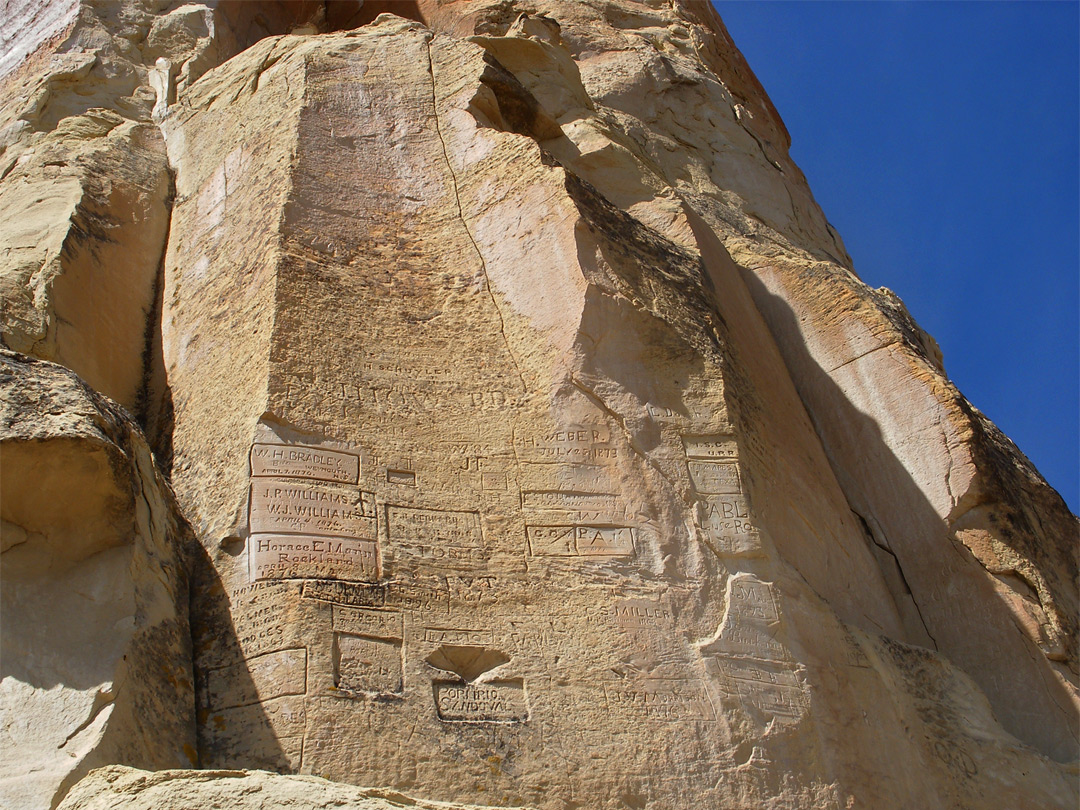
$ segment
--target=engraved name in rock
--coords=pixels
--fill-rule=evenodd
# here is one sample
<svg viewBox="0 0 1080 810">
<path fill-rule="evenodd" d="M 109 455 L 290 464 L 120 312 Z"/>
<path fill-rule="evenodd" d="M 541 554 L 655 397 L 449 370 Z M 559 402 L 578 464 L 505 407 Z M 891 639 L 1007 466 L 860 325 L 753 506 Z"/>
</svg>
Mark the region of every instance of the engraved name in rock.
<svg viewBox="0 0 1080 810">
<path fill-rule="evenodd" d="M 721 685 L 724 691 L 744 704 L 755 708 L 767 716 L 789 721 L 799 719 L 809 707 L 809 698 L 797 675 L 792 669 L 759 661 L 737 660 L 718 660 L 717 665 L 721 676 Z"/>
<path fill-rule="evenodd" d="M 734 461 L 738 458 L 737 443 L 731 435 L 688 435 L 683 437 L 683 445 L 687 458 L 712 460 L 723 460 Z"/>
<path fill-rule="evenodd" d="M 516 435 L 513 441 L 514 447 L 520 459 L 538 461 L 602 461 L 619 458 L 618 449 L 612 442 L 610 429 L 605 425 L 569 425 L 545 433 Z"/>
<path fill-rule="evenodd" d="M 494 635 L 490 630 L 455 628 L 431 627 L 424 627 L 422 633 L 422 638 L 424 642 L 442 645 L 465 646 L 492 646 L 494 642 Z"/>
<path fill-rule="evenodd" d="M 790 660 L 791 656 L 786 647 L 769 633 L 767 628 L 754 624 L 735 623 L 727 626 L 718 642 L 716 649 L 730 655 L 741 655 L 782 661 Z"/>
<path fill-rule="evenodd" d="M 252 477 L 288 477 L 320 480 L 354 484 L 359 482 L 360 462 L 358 455 L 323 448 L 257 443 L 252 446 L 250 457 Z"/>
<path fill-rule="evenodd" d="M 687 461 L 689 475 L 696 491 L 701 494 L 737 494 L 741 492 L 741 488 L 737 463 L 724 461 L 709 461 L 692 459 Z"/>
<path fill-rule="evenodd" d="M 377 638 L 342 632 L 334 632 L 334 684 L 339 690 L 389 694 L 401 694 L 403 687 L 403 677 L 402 644 L 400 640 Z"/>
<path fill-rule="evenodd" d="M 289 695 L 303 695 L 306 691 L 307 650 L 303 648 L 294 648 L 249 657 L 245 661 L 222 668 L 212 670 L 207 673 L 207 692 L 209 705 L 215 709 L 235 708 Z"/>
<path fill-rule="evenodd" d="M 660 678 L 646 678 L 625 683 L 605 684 L 605 694 L 609 711 L 625 714 L 642 719 L 671 722 L 715 719 L 715 712 L 709 699 L 705 684 L 698 679 Z"/>
<path fill-rule="evenodd" d="M 269 602 L 253 605 L 246 610 L 234 613 L 233 618 L 237 641 L 246 655 L 250 656 L 283 647 L 288 621 L 288 612 L 286 607 L 280 603 Z"/>
<path fill-rule="evenodd" d="M 633 530 L 628 527 L 592 526 L 528 525 L 526 529 L 530 553 L 534 556 L 571 557 L 628 557 L 634 554 Z"/>
<path fill-rule="evenodd" d="M 425 509 L 387 505 L 387 531 L 396 553 L 400 552 L 404 556 L 439 568 L 466 569 L 484 567 L 489 555 L 484 543 L 479 514 L 475 512 Z"/>
<path fill-rule="evenodd" d="M 600 493 L 552 490 L 526 490 L 521 493 L 523 509 L 566 513 L 590 512 L 614 515 L 619 506 L 618 497 L 610 493 Z"/>
<path fill-rule="evenodd" d="M 611 617 L 616 626 L 625 629 L 632 629 L 658 628 L 667 626 L 671 620 L 671 612 L 659 602 L 641 599 L 618 600 L 611 608 Z"/>
<path fill-rule="evenodd" d="M 444 722 L 510 723 L 528 721 L 529 713 L 523 682 L 519 680 L 511 680 L 471 684 L 452 682 L 434 682 L 433 687 L 437 716 Z"/>
<path fill-rule="evenodd" d="M 345 605 L 368 607 L 381 607 L 386 603 L 387 589 L 385 585 L 378 585 L 353 582 L 309 580 L 304 582 L 301 593 L 302 597 L 319 601 Z"/>
<path fill-rule="evenodd" d="M 444 584 L 440 586 L 400 582 L 396 582 L 389 585 L 386 592 L 386 605 L 410 611 L 448 613 L 450 597 Z"/>
<path fill-rule="evenodd" d="M 378 577 L 377 545 L 374 541 L 335 537 L 312 537 L 300 535 L 256 534 L 249 539 L 249 576 L 252 581 L 271 579 L 333 579 L 371 581 Z"/>
<path fill-rule="evenodd" d="M 747 499 L 741 495 L 705 495 L 699 507 L 702 517 L 701 522 L 710 543 L 717 553 L 736 556 L 763 553 L 757 529 L 750 517 Z"/>
<path fill-rule="evenodd" d="M 730 611 L 744 619 L 754 620 L 766 623 L 779 621 L 779 612 L 772 584 L 747 575 L 732 578 L 729 583 L 729 599 Z"/>
<path fill-rule="evenodd" d="M 333 605 L 332 626 L 335 631 L 380 638 L 395 639 L 403 639 L 403 612 L 395 610 L 381 610 L 357 608 L 340 605 Z"/>
<path fill-rule="evenodd" d="M 250 527 L 253 533 L 289 533 L 339 536 L 373 540 L 377 537 L 376 516 L 374 495 L 355 488 L 317 482 L 267 478 L 254 480 L 251 485 Z"/>
</svg>

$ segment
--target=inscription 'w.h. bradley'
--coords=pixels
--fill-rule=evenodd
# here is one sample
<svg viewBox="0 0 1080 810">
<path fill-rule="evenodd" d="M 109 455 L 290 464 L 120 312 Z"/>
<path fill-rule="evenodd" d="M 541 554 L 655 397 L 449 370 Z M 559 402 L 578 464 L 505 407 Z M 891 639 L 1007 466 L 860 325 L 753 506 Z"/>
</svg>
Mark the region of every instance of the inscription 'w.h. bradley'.
<svg viewBox="0 0 1080 810">
<path fill-rule="evenodd" d="M 250 526 L 253 533 L 266 532 L 340 536 L 372 540 L 376 538 L 376 515 L 374 495 L 349 487 L 318 482 L 266 479 L 253 481 L 251 488 Z"/>
<path fill-rule="evenodd" d="M 355 484 L 359 482 L 359 457 L 353 454 L 321 448 L 287 445 L 257 443 L 252 446 L 250 458 L 252 477 L 290 477 L 312 479 Z"/>
</svg>

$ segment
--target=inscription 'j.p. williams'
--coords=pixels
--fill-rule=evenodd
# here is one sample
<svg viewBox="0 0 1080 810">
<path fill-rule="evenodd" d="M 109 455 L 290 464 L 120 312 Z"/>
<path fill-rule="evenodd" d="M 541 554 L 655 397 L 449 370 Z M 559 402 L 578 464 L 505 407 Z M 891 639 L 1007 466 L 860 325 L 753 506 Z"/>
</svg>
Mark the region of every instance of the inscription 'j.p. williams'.
<svg viewBox="0 0 1080 810">
<path fill-rule="evenodd" d="M 308 481 L 294 481 L 267 478 L 252 480 L 250 522 L 252 532 L 289 533 L 338 536 L 372 540 L 376 538 L 376 515 L 373 495 L 351 487 Z"/>
</svg>

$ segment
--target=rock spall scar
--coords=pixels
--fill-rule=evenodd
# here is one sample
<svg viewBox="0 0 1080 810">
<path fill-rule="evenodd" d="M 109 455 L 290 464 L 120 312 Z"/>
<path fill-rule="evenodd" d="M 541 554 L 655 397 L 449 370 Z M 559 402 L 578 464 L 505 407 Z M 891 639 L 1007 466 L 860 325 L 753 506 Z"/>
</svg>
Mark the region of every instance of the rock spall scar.
<svg viewBox="0 0 1080 810">
<path fill-rule="evenodd" d="M 788 153 L 789 133 L 709 3 L 682 0 L 170 3 L 17 0 L 4 8 L 10 33 L 0 65 L 1 510 L 3 514 L 0 805 L 15 808 L 321 807 L 736 808 L 1073 808 L 1078 800 L 1077 520 L 1021 453 L 947 379 L 939 349 L 891 292 L 865 286 Z"/>
</svg>

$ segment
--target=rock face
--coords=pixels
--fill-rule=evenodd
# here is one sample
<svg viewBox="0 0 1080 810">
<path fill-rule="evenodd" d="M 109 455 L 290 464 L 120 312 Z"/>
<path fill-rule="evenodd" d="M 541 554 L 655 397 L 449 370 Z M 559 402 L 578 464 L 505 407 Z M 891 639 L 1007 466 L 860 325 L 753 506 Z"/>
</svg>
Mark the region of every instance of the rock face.
<svg viewBox="0 0 1080 810">
<path fill-rule="evenodd" d="M 34 11 L 14 49 L 32 54 L 7 75 L 1 207 L 27 215 L 0 220 L 7 346 L 67 366 L 141 419 L 160 472 L 129 421 L 122 423 L 162 516 L 142 534 L 190 585 L 191 650 L 174 638 L 156 654 L 193 681 L 140 681 L 164 727 L 113 712 L 117 738 L 159 755 L 92 741 L 86 762 L 163 769 L 184 733 L 200 769 L 265 769 L 388 788 L 432 800 L 543 808 L 1073 807 L 1077 800 L 1077 520 L 1028 462 L 946 379 L 938 349 L 890 292 L 865 287 L 789 156 L 785 127 L 709 5 L 693 2 L 532 2 L 94 4 Z M 80 782 L 63 806 L 225 806 L 362 801 L 352 787 L 220 770 L 150 775 L 112 768 Z M 63 503 L 52 513 L 70 535 L 71 571 L 96 577 L 80 551 L 122 509 L 106 491 L 93 504 Z M 70 465 L 33 466 L 20 460 L 3 505 L 24 516 Z M 42 778 L 18 795 L 24 807 L 56 805 L 73 783 L 41 737 Z M 60 573 L 11 565 L 4 554 L 6 646 L 9 582 L 66 590 Z M 187 585 L 162 589 L 154 621 L 186 629 Z M 12 424 L 82 407 L 20 394 L 12 397 Z M 5 665 L 4 695 L 41 686 Z M 79 678 L 55 677 L 57 702 L 82 694 Z M 123 648 L 109 620 L 86 612 L 87 626 Z M 62 371 L 12 355 L 11 367 Z M 200 543 L 184 553 L 185 521 Z M 19 449 L 49 460 L 48 444 Z M 54 649 L 37 639 L 24 655 Z"/>
<path fill-rule="evenodd" d="M 345 807 L 355 810 L 394 810 L 398 808 L 413 808 L 417 810 L 490 810 L 486 807 L 415 800 L 393 791 L 367 789 L 337 784 L 312 776 L 286 776 L 261 771 L 167 770 L 150 773 L 120 766 L 97 769 L 74 788 L 59 806 L 58 810 L 183 810 L 196 807 L 206 810 L 233 810 L 237 808 L 259 808 L 263 810 L 289 810 L 300 807 L 310 810 L 329 810 Z"/>
<path fill-rule="evenodd" d="M 0 472 L 2 532 L 0 674 L 0 807 L 21 808 L 52 807 L 78 778 L 94 767 L 120 761 L 146 768 L 184 767 L 196 762 L 193 679 L 187 604 L 189 563 L 183 559 L 184 535 L 173 502 L 139 430 L 122 409 L 96 394 L 67 369 L 0 350 Z"/>
</svg>

